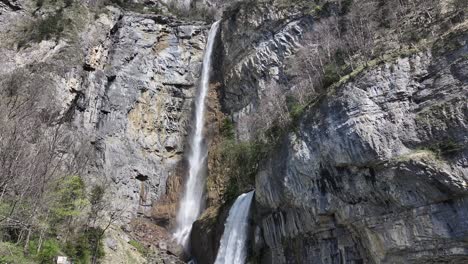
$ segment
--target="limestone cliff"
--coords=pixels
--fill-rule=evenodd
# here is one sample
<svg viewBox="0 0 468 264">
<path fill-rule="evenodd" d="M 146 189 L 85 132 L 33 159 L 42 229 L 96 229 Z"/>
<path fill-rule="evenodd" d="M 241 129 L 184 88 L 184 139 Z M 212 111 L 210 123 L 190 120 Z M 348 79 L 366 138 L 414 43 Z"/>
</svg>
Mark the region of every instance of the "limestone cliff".
<svg viewBox="0 0 468 264">
<path fill-rule="evenodd" d="M 60 130 L 57 153 L 65 153 L 57 163 L 63 173 L 79 175 L 85 179 L 88 186 L 105 186 L 106 199 L 110 205 L 106 210 L 117 213 L 118 218 L 115 224 L 127 226 L 131 220 L 139 216 L 150 217 L 152 208 L 166 193 L 168 178 L 172 176 L 179 180 L 178 168 L 182 167 L 185 139 L 190 126 L 192 100 L 196 90 L 208 25 L 204 22 L 187 22 L 166 13 L 147 10 L 95 3 L 75 2 L 68 6 L 61 3 L 45 2 L 40 9 L 34 1 L 2 1 L 0 5 L 0 29 L 1 47 L 0 74 L 2 93 L 13 88 L 11 83 L 18 83 L 19 91 L 32 100 L 35 104 L 21 110 L 48 116 L 17 119 L 20 124 L 31 124 L 39 134 L 48 135 Z M 17 126 L 6 114 L 10 105 L 9 97 L 4 97 L 1 102 L 3 113 L 2 125 L 12 129 Z M 32 151 L 33 145 L 24 147 L 24 151 Z M 152 245 L 157 246 L 159 241 L 149 240 Z M 35 126 L 31 120 L 40 124 Z"/>
<path fill-rule="evenodd" d="M 106 263 L 124 262 L 177 263 L 182 254 L 171 242 L 170 233 L 186 170 L 184 161 L 185 143 L 192 119 L 192 100 L 196 91 L 207 31 L 214 17 L 222 20 L 215 48 L 205 130 L 209 147 L 206 210 L 194 225 L 192 235 L 192 256 L 202 264 L 214 263 L 229 208 L 237 195 L 255 188 L 256 192 L 251 221 L 249 263 L 464 263 L 468 261 L 468 168 L 468 104 L 468 26 L 463 1 L 452 0 L 436 1 L 255 0 L 247 1 L 58 1 L 2 0 L 0 4 L 0 159 L 5 152 L 12 164 L 1 159 L 2 193 L 15 194 L 3 177 L 18 178 L 44 169 L 24 167 L 43 157 L 57 172 L 82 176 L 88 184 L 105 186 L 109 212 L 117 212 L 118 218 L 106 234 Z"/>
<path fill-rule="evenodd" d="M 467 146 L 467 23 L 458 16 L 463 9 L 450 10 L 451 1 L 435 3 L 407 13 L 399 33 L 376 27 L 373 46 L 379 55 L 343 75 L 324 90 L 317 89 L 309 82 L 310 96 L 296 114 L 286 107 L 281 109 L 294 115 L 288 129 L 277 128 L 273 115 L 282 116 L 273 108 L 281 106 L 281 97 L 297 94 L 308 75 L 291 69 L 308 72 L 307 68 L 297 68 L 304 55 L 303 45 L 327 45 L 319 39 L 329 36 L 320 33 L 336 6 L 322 6 L 311 11 L 300 5 L 292 6 L 259 2 L 237 5 L 225 12 L 221 34 L 223 87 L 221 101 L 225 111 L 234 122 L 237 140 L 243 141 L 265 140 L 263 133 L 271 133 L 273 128 L 281 130 L 273 139 L 267 158 L 262 161 L 256 177 L 256 203 L 252 226 L 252 263 L 463 263 L 467 261 L 466 226 Z M 196 225 L 196 240 L 219 240 L 226 211 L 213 216 L 213 207 Z M 195 254 L 206 262 L 213 262 L 210 248 Z M 362 58 L 353 54 L 354 63 Z M 422 23 L 428 27 L 419 30 Z"/>
</svg>

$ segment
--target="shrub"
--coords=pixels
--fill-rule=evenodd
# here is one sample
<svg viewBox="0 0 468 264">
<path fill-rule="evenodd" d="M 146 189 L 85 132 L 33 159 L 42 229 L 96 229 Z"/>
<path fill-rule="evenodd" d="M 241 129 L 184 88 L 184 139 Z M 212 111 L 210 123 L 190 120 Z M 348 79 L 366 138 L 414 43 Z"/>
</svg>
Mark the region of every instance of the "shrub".
<svg viewBox="0 0 468 264">
<path fill-rule="evenodd" d="M 48 239 L 43 242 L 43 243 L 41 251 L 37 253 L 37 260 L 41 263 L 53 263 L 54 258 L 59 255 L 60 249 L 59 243 L 54 239 Z"/>
<path fill-rule="evenodd" d="M 447 158 L 461 150 L 464 147 L 460 144 L 459 144 L 452 139 L 447 139 L 449 140 L 441 141 L 429 146 L 428 149 L 433 152 L 439 157 L 443 157 Z"/>
<path fill-rule="evenodd" d="M 202 5 L 201 7 L 197 6 L 191 8 L 187 10 L 179 6 L 177 1 L 171 1 L 167 6 L 168 10 L 173 14 L 178 17 L 183 19 L 194 20 L 198 20 L 202 21 L 211 22 L 215 20 L 215 18 L 216 10 L 212 8 Z"/>
<path fill-rule="evenodd" d="M 325 66 L 324 71 L 323 80 L 323 84 L 324 88 L 326 88 L 332 85 L 340 80 L 340 71 L 337 65 L 333 63 L 330 63 Z"/>
<path fill-rule="evenodd" d="M 161 11 L 158 7 L 153 5 L 153 7 L 147 4 L 151 2 L 145 3 L 139 3 L 129 0 L 108 0 L 104 1 L 103 5 L 115 5 L 123 9 L 141 13 L 152 13 L 157 14 L 161 13 Z"/>
<path fill-rule="evenodd" d="M 295 126 L 297 123 L 301 115 L 303 114 L 305 107 L 304 105 L 301 105 L 297 99 L 291 96 L 287 96 L 286 98 L 286 102 L 291 121 L 293 126 Z"/>
<path fill-rule="evenodd" d="M 0 242 L 0 263 L 3 264 L 29 264 L 36 263 L 38 262 L 34 260 L 25 256 L 22 247 L 19 245 L 15 245 L 14 243 L 4 242 Z"/>
<path fill-rule="evenodd" d="M 83 181 L 80 176 L 72 175 L 74 176 L 68 176 L 61 181 L 58 185 L 56 191 L 57 201 L 53 209 L 55 216 L 59 221 L 69 217 L 76 216 L 80 213 L 81 209 L 88 203 L 85 192 L 85 186 Z"/>
<path fill-rule="evenodd" d="M 220 129 L 220 133 L 223 138 L 231 140 L 235 138 L 234 123 L 229 118 L 225 118 L 222 122 Z"/>
<path fill-rule="evenodd" d="M 104 252 L 102 240 L 103 230 L 100 228 L 89 228 L 81 232 L 75 237 L 67 242 L 65 246 L 64 251 L 75 263 L 90 263 L 94 253 L 97 259 L 98 259 L 104 256 Z"/>
<path fill-rule="evenodd" d="M 258 171 L 260 161 L 265 157 L 268 150 L 267 148 L 267 144 L 257 141 L 251 142 L 236 142 L 233 140 L 227 140 L 222 144 L 221 155 L 222 164 L 228 168 L 227 172 L 229 180 L 224 195 L 224 200 L 229 201 L 237 197 L 244 189 L 253 187 L 255 184 L 255 177 Z"/>
</svg>

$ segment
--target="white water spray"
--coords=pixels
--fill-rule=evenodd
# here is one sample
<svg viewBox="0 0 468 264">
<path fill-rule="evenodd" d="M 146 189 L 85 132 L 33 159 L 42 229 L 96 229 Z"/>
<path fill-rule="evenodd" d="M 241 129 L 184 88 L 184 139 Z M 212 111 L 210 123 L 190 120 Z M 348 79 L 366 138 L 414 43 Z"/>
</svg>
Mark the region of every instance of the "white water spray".
<svg viewBox="0 0 468 264">
<path fill-rule="evenodd" d="M 190 153 L 188 158 L 189 166 L 189 173 L 184 194 L 181 200 L 180 207 L 177 216 L 177 226 L 174 235 L 176 241 L 188 251 L 189 239 L 192 226 L 200 214 L 203 208 L 203 193 L 205 184 L 206 164 L 207 150 L 203 140 L 204 117 L 205 109 L 205 99 L 208 91 L 209 85 L 212 52 L 219 25 L 219 20 L 212 25 L 210 29 L 203 59 L 202 74 L 198 93 L 195 104 L 195 126 L 191 136 L 190 147 Z"/>
<path fill-rule="evenodd" d="M 252 190 L 251 192 L 240 195 L 236 200 L 229 212 L 229 215 L 226 222 L 224 231 L 216 259 L 215 264 L 244 264 L 247 256 L 248 223 L 248 219 L 250 210 L 250 207 L 254 193 Z"/>
</svg>

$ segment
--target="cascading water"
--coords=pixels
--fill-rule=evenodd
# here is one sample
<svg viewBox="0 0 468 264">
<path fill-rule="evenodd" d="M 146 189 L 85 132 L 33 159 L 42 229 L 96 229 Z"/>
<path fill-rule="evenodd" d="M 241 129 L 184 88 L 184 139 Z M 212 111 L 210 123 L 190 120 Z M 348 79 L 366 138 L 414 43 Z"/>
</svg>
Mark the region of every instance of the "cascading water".
<svg viewBox="0 0 468 264">
<path fill-rule="evenodd" d="M 251 192 L 240 195 L 236 200 L 229 212 L 229 215 L 226 222 L 224 231 L 216 259 L 215 264 L 244 264 L 247 256 L 247 252 L 248 224 L 248 220 L 250 209 L 250 207 L 254 193 L 252 190 Z"/>
<path fill-rule="evenodd" d="M 203 208 L 203 194 L 205 182 L 206 163 L 207 151 L 203 138 L 204 117 L 205 107 L 205 99 L 208 91 L 211 65 L 212 52 L 219 25 L 219 20 L 212 25 L 210 29 L 203 59 L 203 64 L 200 85 L 195 104 L 195 126 L 192 132 L 190 144 L 190 153 L 188 157 L 189 167 L 189 173 L 184 194 L 181 200 L 180 207 L 177 216 L 177 226 L 174 235 L 177 242 L 183 246 L 187 250 L 192 225 L 196 220 L 200 214 Z"/>
</svg>

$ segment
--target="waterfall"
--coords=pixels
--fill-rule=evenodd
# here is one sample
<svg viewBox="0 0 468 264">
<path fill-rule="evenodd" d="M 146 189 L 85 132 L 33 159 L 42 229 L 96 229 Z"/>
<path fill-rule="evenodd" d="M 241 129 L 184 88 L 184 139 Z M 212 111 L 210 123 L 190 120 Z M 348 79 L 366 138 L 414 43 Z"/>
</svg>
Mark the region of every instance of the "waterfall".
<svg viewBox="0 0 468 264">
<path fill-rule="evenodd" d="M 203 131 L 204 125 L 205 99 L 208 91 L 211 66 L 211 60 L 213 47 L 219 24 L 219 20 L 212 25 L 210 29 L 203 59 L 202 74 L 198 93 L 195 102 L 195 125 L 190 140 L 190 152 L 188 157 L 189 167 L 189 172 L 183 196 L 180 203 L 180 207 L 177 215 L 176 224 L 177 224 L 174 236 L 177 242 L 182 245 L 188 251 L 189 239 L 192 226 L 200 214 L 203 208 L 203 194 L 205 183 L 207 149 L 204 143 Z"/>
<path fill-rule="evenodd" d="M 240 195 L 236 200 L 229 212 L 229 215 L 226 222 L 224 231 L 216 259 L 215 264 L 244 264 L 247 256 L 247 246 L 246 244 L 248 236 L 248 220 L 250 207 L 254 193 L 252 190 L 251 192 Z"/>
</svg>

